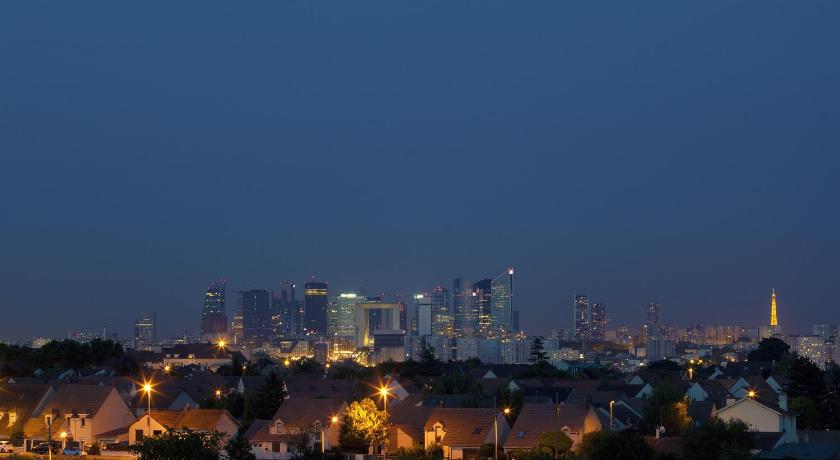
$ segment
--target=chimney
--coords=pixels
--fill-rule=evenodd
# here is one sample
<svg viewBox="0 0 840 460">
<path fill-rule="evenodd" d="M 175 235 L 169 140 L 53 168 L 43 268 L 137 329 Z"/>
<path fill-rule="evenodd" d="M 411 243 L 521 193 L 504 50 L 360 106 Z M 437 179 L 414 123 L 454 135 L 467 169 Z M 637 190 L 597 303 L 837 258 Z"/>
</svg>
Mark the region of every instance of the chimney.
<svg viewBox="0 0 840 460">
<path fill-rule="evenodd" d="M 787 395 L 785 391 L 781 391 L 779 395 L 779 397 L 778 404 L 781 409 L 786 411 L 788 410 L 788 406 Z"/>
</svg>

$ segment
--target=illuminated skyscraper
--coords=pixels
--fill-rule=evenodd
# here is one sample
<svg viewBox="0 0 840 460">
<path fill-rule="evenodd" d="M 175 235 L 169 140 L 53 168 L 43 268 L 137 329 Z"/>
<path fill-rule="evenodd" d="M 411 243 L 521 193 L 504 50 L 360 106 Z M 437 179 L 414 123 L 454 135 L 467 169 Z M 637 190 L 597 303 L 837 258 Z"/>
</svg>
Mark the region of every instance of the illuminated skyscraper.
<svg viewBox="0 0 840 460">
<path fill-rule="evenodd" d="M 447 289 L 441 286 L 434 288 L 430 294 L 430 300 L 432 320 L 432 335 L 446 336 L 450 337 L 454 336 L 455 330 L 455 319 L 450 308 L 449 299 L 449 293 Z"/>
<path fill-rule="evenodd" d="M 242 343 L 248 344 L 254 346 L 260 346 L 265 342 L 272 340 L 271 303 L 271 296 L 269 290 L 249 290 L 239 292 L 239 296 L 240 310 L 242 314 Z"/>
<path fill-rule="evenodd" d="M 773 288 L 771 295 L 771 306 L 770 327 L 778 327 L 777 310 L 777 304 L 775 291 Z"/>
<path fill-rule="evenodd" d="M 227 318 L 225 308 L 226 286 L 226 280 L 221 279 L 211 283 L 205 292 L 201 321 L 201 335 L 210 338 L 227 334 Z"/>
<path fill-rule="evenodd" d="M 365 297 L 353 292 L 347 292 L 329 297 L 328 314 L 328 334 L 331 336 L 342 336 L 351 337 L 355 336 L 355 311 L 359 302 L 365 302 Z"/>
<path fill-rule="evenodd" d="M 574 299 L 573 308 L 574 339 L 583 341 L 588 338 L 589 326 L 589 301 L 587 295 L 576 295 Z"/>
<path fill-rule="evenodd" d="M 647 321 L 650 325 L 650 327 L 656 330 L 660 330 L 661 327 L 660 322 L 660 306 L 658 302 L 649 302 L 647 306 Z"/>
<path fill-rule="evenodd" d="M 589 335 L 590 339 L 594 342 L 603 342 L 605 339 L 605 334 L 607 325 L 606 306 L 604 303 L 592 303 L 591 306 L 590 320 Z"/>
<path fill-rule="evenodd" d="M 514 300 L 513 279 L 514 269 L 511 267 L 491 281 L 491 313 L 492 329 L 495 331 L 502 334 L 513 332 L 513 304 Z"/>
<path fill-rule="evenodd" d="M 453 282 L 453 309 L 455 314 L 456 324 L 456 334 L 460 336 L 474 336 L 478 329 L 478 317 L 477 304 L 473 295 L 473 286 L 471 282 L 462 278 L 455 278 Z"/>
<path fill-rule="evenodd" d="M 156 341 L 156 314 L 152 312 L 145 314 L 135 321 L 134 326 L 134 348 L 140 350 L 150 350 Z"/>
<path fill-rule="evenodd" d="M 492 297 L 491 293 L 492 279 L 484 279 L 472 285 L 474 286 L 472 294 L 474 298 L 478 315 L 479 336 L 487 337 L 491 335 L 492 327 Z"/>
<path fill-rule="evenodd" d="M 327 334 L 327 322 L 328 284 L 324 282 L 317 282 L 313 276 L 313 279 L 304 285 L 304 326 L 307 333 L 320 334 Z"/>
</svg>

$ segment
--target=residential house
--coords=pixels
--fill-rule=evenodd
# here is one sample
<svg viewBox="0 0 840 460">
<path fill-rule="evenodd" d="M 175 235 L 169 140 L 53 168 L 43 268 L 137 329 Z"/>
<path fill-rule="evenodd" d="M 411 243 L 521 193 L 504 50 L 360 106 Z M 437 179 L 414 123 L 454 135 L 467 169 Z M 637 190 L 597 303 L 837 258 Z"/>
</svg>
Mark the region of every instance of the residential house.
<svg viewBox="0 0 840 460">
<path fill-rule="evenodd" d="M 474 459 L 478 450 L 483 444 L 494 443 L 497 438 L 500 445 L 506 437 L 510 429 L 507 421 L 500 410 L 489 408 L 435 408 L 430 415 L 424 427 L 425 436 L 424 443 L 427 449 L 437 445 L 441 446 L 445 459 Z"/>
<path fill-rule="evenodd" d="M 539 446 L 539 437 L 544 433 L 563 433 L 572 440 L 573 449 L 577 447 L 585 434 L 596 431 L 600 431 L 605 428 L 592 406 L 586 403 L 563 403 L 558 405 L 544 404 L 531 404 L 525 403 L 522 408 L 504 444 L 505 451 L 510 452 L 533 449 Z"/>
<path fill-rule="evenodd" d="M 299 443 L 306 442 L 318 452 L 321 448 L 321 439 L 325 440 L 323 449 L 327 450 L 338 444 L 338 435 L 341 423 L 347 404 L 343 401 L 332 399 L 314 399 L 290 398 L 285 400 L 271 420 L 257 420 L 244 435 L 258 459 L 287 459 L 297 451 Z"/>
<path fill-rule="evenodd" d="M 33 414 L 40 411 L 47 400 L 55 393 L 51 385 L 41 384 L 16 384 L 6 385 L 0 385 L 0 440 L 9 440 L 15 432 L 23 429 L 25 423 Z"/>
<path fill-rule="evenodd" d="M 172 430 L 177 431 L 189 430 L 198 432 L 217 431 L 224 434 L 226 440 L 236 435 L 239 425 L 235 418 L 225 409 L 199 409 L 187 407 L 179 411 L 173 410 L 153 410 L 148 414 L 144 414 L 131 423 L 128 430 L 129 444 L 132 445 L 149 436 L 157 436 Z"/>
<path fill-rule="evenodd" d="M 245 362 L 247 361 L 240 351 L 232 350 L 227 347 L 219 347 L 218 345 L 210 343 L 195 343 L 191 344 L 178 344 L 171 347 L 166 347 L 162 349 L 161 354 L 164 366 L 188 366 L 195 365 L 200 366 L 209 370 L 214 370 L 223 366 L 230 365 L 236 358 L 240 362 Z"/>
<path fill-rule="evenodd" d="M 60 385 L 55 391 L 24 424 L 24 433 L 29 441 L 46 441 L 50 435 L 57 439 L 58 433 L 67 432 L 66 439 L 89 445 L 103 440 L 124 439 L 125 429 L 135 417 L 116 389 L 110 386 L 90 385 Z"/>
<path fill-rule="evenodd" d="M 399 448 L 409 448 L 424 445 L 424 427 L 434 408 L 421 406 L 398 406 L 389 406 L 389 413 L 391 425 L 388 437 L 388 449 L 393 450 Z"/>
<path fill-rule="evenodd" d="M 796 423 L 796 415 L 788 411 L 786 397 L 783 397 L 778 405 L 768 401 L 757 398 L 744 398 L 729 404 L 715 411 L 714 416 L 724 420 L 739 419 L 750 425 L 753 430 L 761 432 L 776 432 L 785 434 L 784 442 L 797 442 Z"/>
<path fill-rule="evenodd" d="M 355 383 L 349 380 L 337 379 L 309 378 L 311 379 L 289 379 L 284 382 L 287 390 L 289 399 L 333 399 L 349 400 L 354 398 L 358 394 Z M 375 391 L 371 388 L 371 394 Z"/>
</svg>

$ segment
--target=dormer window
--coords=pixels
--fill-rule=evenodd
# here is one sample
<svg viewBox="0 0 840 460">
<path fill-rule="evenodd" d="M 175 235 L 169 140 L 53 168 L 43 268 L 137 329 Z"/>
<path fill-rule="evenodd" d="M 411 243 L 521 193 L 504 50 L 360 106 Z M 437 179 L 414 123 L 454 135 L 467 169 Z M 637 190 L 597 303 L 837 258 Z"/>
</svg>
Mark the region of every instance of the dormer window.
<svg viewBox="0 0 840 460">
<path fill-rule="evenodd" d="M 9 425 L 7 426 L 12 427 L 16 422 L 16 412 L 9 412 L 8 414 L 9 420 Z"/>
<path fill-rule="evenodd" d="M 474 428 L 474 429 L 472 434 L 477 435 L 481 433 L 481 428 L 479 427 Z"/>
</svg>

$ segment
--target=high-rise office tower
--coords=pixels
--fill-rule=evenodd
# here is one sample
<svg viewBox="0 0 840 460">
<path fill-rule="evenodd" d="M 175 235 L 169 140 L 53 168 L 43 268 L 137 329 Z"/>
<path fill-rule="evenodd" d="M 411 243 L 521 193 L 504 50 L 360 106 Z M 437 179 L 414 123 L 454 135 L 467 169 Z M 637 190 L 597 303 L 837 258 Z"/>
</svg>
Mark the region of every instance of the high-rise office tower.
<svg viewBox="0 0 840 460">
<path fill-rule="evenodd" d="M 650 327 L 658 331 L 661 327 L 660 320 L 660 306 L 658 302 L 650 302 L 647 306 L 647 321 L 650 325 Z"/>
<path fill-rule="evenodd" d="M 226 286 L 226 280 L 221 279 L 211 283 L 205 292 L 203 309 L 202 310 L 201 325 L 200 329 L 201 335 L 209 338 L 227 334 L 227 318 L 225 308 Z"/>
<path fill-rule="evenodd" d="M 328 334 L 331 336 L 342 336 L 351 337 L 355 336 L 355 316 L 357 305 L 361 302 L 365 301 L 365 297 L 354 292 L 345 292 L 338 295 L 329 296 L 328 315 Z"/>
<path fill-rule="evenodd" d="M 313 276 L 311 281 L 304 284 L 304 326 L 307 333 L 318 334 L 322 335 L 327 333 L 328 284 L 325 282 L 317 282 Z"/>
<path fill-rule="evenodd" d="M 455 333 L 455 319 L 450 308 L 449 299 L 449 292 L 445 287 L 439 286 L 434 288 L 430 294 L 432 321 L 432 335 L 452 337 Z"/>
<path fill-rule="evenodd" d="M 271 308 L 271 296 L 269 290 L 249 290 L 239 292 L 240 310 L 242 313 L 242 343 L 254 346 L 260 346 L 265 342 L 272 340 Z"/>
<path fill-rule="evenodd" d="M 476 307 L 478 314 L 478 327 L 480 336 L 487 337 L 491 336 L 492 326 L 492 300 L 491 291 L 492 279 L 484 279 L 473 284 L 473 290 L 472 294 L 475 301 Z"/>
<path fill-rule="evenodd" d="M 455 278 L 453 282 L 453 309 L 455 314 L 456 324 L 456 334 L 460 336 L 473 336 L 477 332 L 478 326 L 478 317 L 477 304 L 473 295 L 473 286 L 470 281 L 462 278 Z"/>
<path fill-rule="evenodd" d="M 492 313 L 491 317 L 492 329 L 497 332 L 502 334 L 512 332 L 513 328 L 513 304 L 514 300 L 513 279 L 514 269 L 511 267 L 491 281 L 491 307 Z"/>
<path fill-rule="evenodd" d="M 432 298 L 430 294 L 426 293 L 419 293 L 414 295 L 414 307 L 412 313 L 412 319 L 410 322 L 410 334 L 413 336 L 424 336 L 432 334 L 433 315 L 432 314 Z"/>
<path fill-rule="evenodd" d="M 605 339 L 605 334 L 607 326 L 606 304 L 602 303 L 591 303 L 590 323 L 589 334 L 591 340 L 595 342 L 603 342 Z"/>
<path fill-rule="evenodd" d="M 289 281 L 285 281 L 280 284 L 280 289 L 273 293 L 273 315 L 279 315 L 280 322 L 278 335 L 285 338 L 290 338 L 296 335 L 299 324 L 299 316 L 295 298 L 295 284 Z"/>
<path fill-rule="evenodd" d="M 143 314 L 134 324 L 134 348 L 140 350 L 149 350 L 154 344 L 156 340 L 156 314 L 153 312 Z"/>
<path fill-rule="evenodd" d="M 576 295 L 574 299 L 573 310 L 574 339 L 584 341 L 588 339 L 589 325 L 589 301 L 587 295 Z"/>
</svg>

